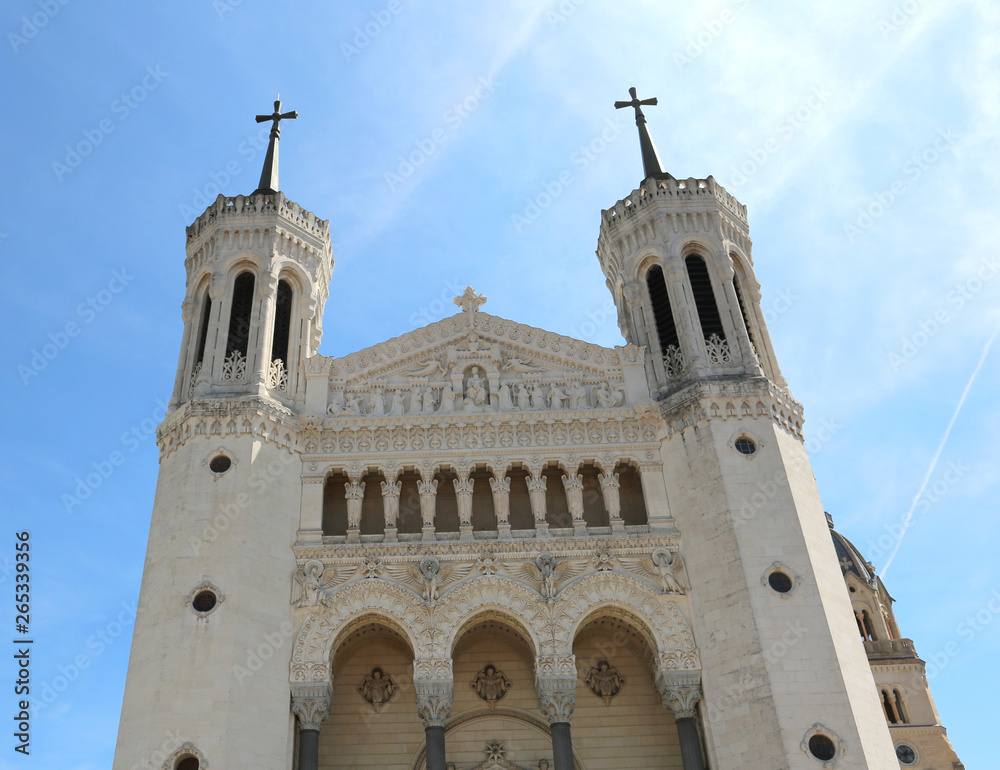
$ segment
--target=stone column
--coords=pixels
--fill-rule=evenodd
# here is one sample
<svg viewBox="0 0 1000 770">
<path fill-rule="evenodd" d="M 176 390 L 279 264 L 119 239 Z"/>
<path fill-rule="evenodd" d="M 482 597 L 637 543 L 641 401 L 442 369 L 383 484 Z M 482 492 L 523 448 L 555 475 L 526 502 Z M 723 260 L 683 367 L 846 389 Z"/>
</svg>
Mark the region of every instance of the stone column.
<svg viewBox="0 0 1000 770">
<path fill-rule="evenodd" d="M 175 386 L 169 404 L 169 408 L 175 408 L 181 401 L 186 400 L 190 396 L 193 389 L 192 376 L 195 363 L 196 350 L 192 350 L 192 339 L 195 346 L 201 329 L 194 329 L 198 324 L 195 318 L 195 310 L 198 300 L 194 297 L 187 297 L 182 303 L 182 312 L 183 330 L 181 348 L 181 354 L 175 380 Z M 191 363 L 192 373 L 188 374 L 188 362 Z"/>
<path fill-rule="evenodd" d="M 227 295 L 227 285 L 224 277 L 213 275 L 209 285 L 209 292 L 212 302 L 210 328 L 216 330 L 214 342 L 211 332 L 206 342 L 205 359 L 196 384 L 196 395 L 207 395 L 211 390 L 211 384 L 221 380 L 228 342 L 229 324 L 231 308 L 231 297 Z"/>
<path fill-rule="evenodd" d="M 576 474 L 571 476 L 563 475 L 562 480 L 567 500 L 568 511 L 571 515 L 575 536 L 586 536 L 586 523 L 584 517 L 583 488 L 583 478 L 581 474 Z"/>
<path fill-rule="evenodd" d="M 254 364 L 254 371 L 250 382 L 259 384 L 262 395 L 267 390 L 271 358 L 275 301 L 278 282 L 277 275 L 262 276 L 263 294 L 256 326 L 257 338 L 261 341 L 256 353 L 259 358 Z M 248 358 L 255 354 L 252 347 L 248 344 Z M 249 338 L 251 342 L 254 338 L 252 323 Z M 252 362 L 248 361 L 248 368 Z"/>
<path fill-rule="evenodd" d="M 704 762 L 698 725 L 696 707 L 702 696 L 700 684 L 700 673 L 666 671 L 660 673 L 657 679 L 657 685 L 664 707 L 673 711 L 678 732 L 684 770 L 704 770 Z"/>
<path fill-rule="evenodd" d="M 360 474 L 350 474 L 350 483 L 345 483 L 345 491 L 348 523 L 347 528 L 347 542 L 358 542 L 360 538 L 360 530 L 365 484 L 360 482 Z"/>
<path fill-rule="evenodd" d="M 433 470 L 421 471 L 421 480 L 418 484 L 422 522 L 423 541 L 435 541 L 436 494 L 439 481 L 433 478 Z"/>
<path fill-rule="evenodd" d="M 415 680 L 414 684 L 419 715 L 425 726 L 426 749 L 426 770 L 446 770 L 445 725 L 451 711 L 453 690 L 453 682 L 449 680 Z"/>
<path fill-rule="evenodd" d="M 570 723 L 575 704 L 576 677 L 566 676 L 536 676 L 536 689 L 542 714 L 548 719 L 551 729 L 554 763 L 554 770 L 574 770 L 574 763 Z"/>
<path fill-rule="evenodd" d="M 506 471 L 494 469 L 494 478 L 489 479 L 493 498 L 494 509 L 498 524 L 498 539 L 511 539 L 511 529 L 509 521 L 510 506 L 509 505 L 510 479 L 506 477 Z"/>
<path fill-rule="evenodd" d="M 397 528 L 401 487 L 401 481 L 381 481 L 383 504 L 383 509 L 385 529 L 385 540 L 389 542 L 398 541 Z"/>
<path fill-rule="evenodd" d="M 695 377 L 702 377 L 706 372 L 706 357 L 705 346 L 696 307 L 688 298 L 686 269 L 682 256 L 670 259 L 663 269 L 669 296 L 678 332 L 680 347 L 685 361 Z"/>
<path fill-rule="evenodd" d="M 470 479 L 468 470 L 461 470 L 453 481 L 456 493 L 458 513 L 460 524 L 460 540 L 469 541 L 473 540 L 472 508 L 474 480 Z"/>
<path fill-rule="evenodd" d="M 770 339 L 769 332 L 761 308 L 762 295 L 759 283 L 751 275 L 746 282 L 740 282 L 745 295 L 744 299 L 748 302 L 747 312 L 749 317 L 755 321 L 759 345 L 758 354 L 762 364 L 766 362 L 770 369 L 771 377 L 779 387 L 787 387 L 787 382 L 782 374 L 777 360 L 773 353 L 773 346 Z M 786 303 L 790 308 L 790 304 L 786 299 Z"/>
<path fill-rule="evenodd" d="M 740 354 L 741 361 L 749 375 L 761 376 L 762 372 L 757 354 L 750 338 L 749 330 L 743 319 L 733 281 L 735 273 L 731 258 L 727 257 L 725 266 L 721 270 L 720 280 L 723 288 L 725 304 L 731 310 L 728 314 Z"/>
<path fill-rule="evenodd" d="M 624 524 L 621 514 L 619 473 L 602 473 L 598 476 L 606 510 L 609 515 L 609 523 L 613 532 L 624 532 Z"/>
<path fill-rule="evenodd" d="M 548 536 L 548 524 L 546 520 L 546 494 L 547 484 L 541 468 L 531 470 L 531 476 L 526 480 L 529 493 L 530 502 L 535 521 L 536 537 L 542 537 Z"/>
<path fill-rule="evenodd" d="M 332 693 L 332 684 L 328 682 L 292 684 L 292 711 L 297 716 L 299 725 L 299 749 L 298 766 L 299 770 L 319 770 L 319 733 L 321 724 L 328 717 L 330 701 Z"/>
</svg>

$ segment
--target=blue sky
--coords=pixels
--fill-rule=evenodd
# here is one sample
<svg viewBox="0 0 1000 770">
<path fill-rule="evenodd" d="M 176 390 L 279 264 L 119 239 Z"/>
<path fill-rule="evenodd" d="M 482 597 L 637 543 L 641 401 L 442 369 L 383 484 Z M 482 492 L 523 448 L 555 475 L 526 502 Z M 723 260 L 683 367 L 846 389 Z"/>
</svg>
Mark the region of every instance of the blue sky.
<svg viewBox="0 0 1000 770">
<path fill-rule="evenodd" d="M 451 298 L 469 283 L 488 296 L 487 312 L 602 344 L 621 342 L 594 252 L 601 213 L 636 187 L 642 174 L 633 121 L 611 107 L 632 85 L 661 101 L 646 114 L 666 169 L 679 178 L 713 176 L 748 206 L 756 267 L 774 346 L 793 393 L 806 407 L 806 430 L 821 495 L 839 528 L 882 570 L 911 508 L 911 524 L 885 578 L 903 630 L 927 661 L 941 718 L 967 767 L 990 767 L 995 753 L 989 695 L 1000 687 L 1000 584 L 997 507 L 1000 490 L 1000 348 L 984 351 L 1000 320 L 1000 215 L 996 200 L 1000 170 L 1000 8 L 987 0 L 942 3 L 853 0 L 808 7 L 762 2 L 452 2 L 417 0 L 331 4 L 225 0 L 155 4 L 70 0 L 10 0 L 0 16 L 0 67 L 8 107 L 0 133 L 5 148 L 0 244 L 5 274 L 3 312 L 10 354 L 2 382 L 10 416 L 4 443 L 5 541 L 0 543 L 0 584 L 12 588 L 13 531 L 32 531 L 34 682 L 67 684 L 34 720 L 31 758 L 0 751 L 0 767 L 107 768 L 113 752 L 157 468 L 153 431 L 172 388 L 181 332 L 185 227 L 217 194 L 249 193 L 256 187 L 267 133 L 252 120 L 277 96 L 301 117 L 282 126 L 281 187 L 288 196 L 330 221 L 336 263 L 320 352 L 339 356 L 451 314 Z M 108 470 L 79 505 L 66 503 L 82 478 Z"/>
</svg>

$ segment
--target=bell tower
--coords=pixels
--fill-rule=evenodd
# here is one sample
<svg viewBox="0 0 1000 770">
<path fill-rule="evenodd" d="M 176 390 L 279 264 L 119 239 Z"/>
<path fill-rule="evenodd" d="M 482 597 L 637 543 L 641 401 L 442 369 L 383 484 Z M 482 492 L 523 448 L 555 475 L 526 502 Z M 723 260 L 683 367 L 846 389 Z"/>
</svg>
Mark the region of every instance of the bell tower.
<svg viewBox="0 0 1000 770">
<path fill-rule="evenodd" d="M 298 416 L 305 404 L 305 360 L 316 353 L 333 264 L 328 222 L 299 206 L 278 190 L 279 121 L 297 117 L 295 112 L 281 113 L 278 101 L 273 114 L 256 117 L 274 122 L 259 188 L 249 195 L 219 196 L 187 230 L 187 288 L 183 306 L 183 336 L 170 410 L 157 432 L 160 466 L 113 769 L 141 768 L 286 767 L 297 735 L 289 712 L 288 667 L 293 629 L 288 599 L 295 562 L 292 552 L 301 498 Z"/>
<path fill-rule="evenodd" d="M 813 766 L 894 767 L 896 760 L 863 647 L 858 642 L 853 616 L 803 441 L 801 405 L 794 400 L 781 373 L 761 310 L 760 286 L 754 275 L 746 207 L 711 177 L 679 179 L 664 171 L 641 108 L 657 104 L 655 99 L 640 100 L 633 88 L 630 101 L 615 102 L 616 108 L 634 108 L 645 175 L 639 187 L 602 214 L 597 255 L 618 310 L 620 330 L 627 341 L 645 349 L 646 379 L 664 422 L 661 450 L 666 488 L 689 572 L 695 637 L 703 661 L 700 727 L 710 767 L 809 767 Z"/>
<path fill-rule="evenodd" d="M 328 224 L 278 192 L 279 121 L 298 117 L 296 112 L 281 113 L 279 100 L 272 115 L 257 115 L 257 122 L 274 121 L 259 187 L 250 196 L 220 197 L 187 229 L 187 293 L 182 305 L 184 333 L 171 404 L 173 409 L 193 398 L 229 397 L 250 394 L 272 398 L 288 406 L 304 404 L 305 382 L 300 372 L 304 360 L 317 352 L 322 333 L 322 309 L 328 296 L 333 264 Z"/>
</svg>

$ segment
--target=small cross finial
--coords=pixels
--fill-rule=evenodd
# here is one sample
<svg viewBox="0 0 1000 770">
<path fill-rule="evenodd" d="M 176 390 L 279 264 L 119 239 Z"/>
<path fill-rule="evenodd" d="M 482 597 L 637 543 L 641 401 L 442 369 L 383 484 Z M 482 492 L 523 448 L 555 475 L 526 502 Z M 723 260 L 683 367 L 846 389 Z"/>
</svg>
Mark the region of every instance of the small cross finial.
<svg viewBox="0 0 1000 770">
<path fill-rule="evenodd" d="M 481 306 L 486 303 L 487 297 L 479 294 L 469 285 L 461 295 L 454 297 L 454 304 L 461 307 L 463 312 L 473 314 L 478 311 Z"/>
<path fill-rule="evenodd" d="M 275 194 L 278 190 L 278 144 L 280 136 L 279 122 L 284 119 L 296 119 L 298 115 L 297 111 L 282 113 L 280 97 L 274 101 L 274 112 L 270 115 L 256 115 L 256 122 L 260 123 L 272 120 L 272 127 L 270 132 L 268 148 L 258 187 L 253 194 Z"/>
<path fill-rule="evenodd" d="M 655 147 L 646 127 L 646 120 L 640 106 L 655 106 L 658 102 L 657 97 L 639 100 L 636 87 L 630 87 L 629 93 L 632 98 L 628 101 L 616 101 L 614 105 L 616 109 L 631 107 L 635 109 L 635 118 L 639 133 L 641 150 L 645 174 L 645 178 L 659 174 L 663 175 L 662 165 Z"/>
</svg>

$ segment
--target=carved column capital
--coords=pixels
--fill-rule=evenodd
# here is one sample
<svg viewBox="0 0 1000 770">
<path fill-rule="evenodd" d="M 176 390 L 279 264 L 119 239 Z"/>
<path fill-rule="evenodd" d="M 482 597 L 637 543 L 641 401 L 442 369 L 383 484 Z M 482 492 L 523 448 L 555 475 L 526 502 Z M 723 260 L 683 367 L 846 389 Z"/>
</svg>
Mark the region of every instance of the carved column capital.
<svg viewBox="0 0 1000 770">
<path fill-rule="evenodd" d="M 570 723 L 575 705 L 576 677 L 555 676 L 557 677 L 536 677 L 536 690 L 542 714 L 547 718 L 550 724 L 561 722 Z"/>
<path fill-rule="evenodd" d="M 662 700 L 664 707 L 672 710 L 676 719 L 689 718 L 695 718 L 697 703 L 702 699 L 701 680 L 701 673 L 666 671 L 660 673 L 657 678 L 657 688 Z"/>
<path fill-rule="evenodd" d="M 451 712 L 453 692 L 453 680 L 414 680 L 414 686 L 419 717 L 423 720 L 425 727 L 444 727 Z"/>
<path fill-rule="evenodd" d="M 292 701 L 292 711 L 298 718 L 301 729 L 319 731 L 321 725 L 328 717 L 333 685 L 329 681 L 321 683 L 295 683 L 291 685 Z"/>
</svg>

